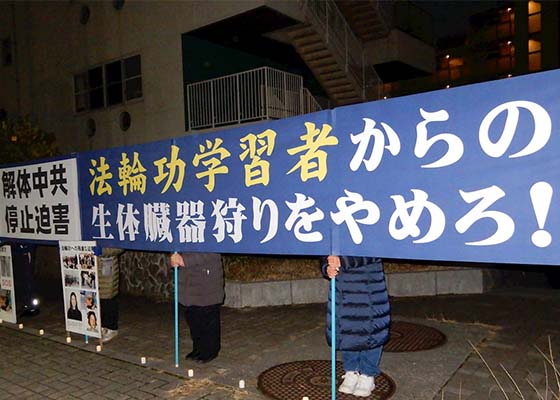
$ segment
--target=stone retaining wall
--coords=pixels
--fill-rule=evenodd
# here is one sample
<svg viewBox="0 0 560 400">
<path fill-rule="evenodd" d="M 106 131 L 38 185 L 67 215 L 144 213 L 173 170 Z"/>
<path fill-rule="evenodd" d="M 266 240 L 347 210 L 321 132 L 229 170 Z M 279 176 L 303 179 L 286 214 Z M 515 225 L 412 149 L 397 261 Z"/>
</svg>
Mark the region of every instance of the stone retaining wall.
<svg viewBox="0 0 560 400">
<path fill-rule="evenodd" d="M 226 295 L 225 306 L 236 308 L 294 304 L 320 303 L 327 301 L 330 287 L 329 282 L 325 279 L 313 279 L 267 282 L 226 282 Z M 429 296 L 449 294 L 469 294 L 482 293 L 490 289 L 489 282 L 485 277 L 485 270 L 470 268 L 458 268 L 450 270 L 446 270 L 398 273 L 386 273 L 388 295 L 396 297 Z"/>
<path fill-rule="evenodd" d="M 542 287 L 547 285 L 546 276 L 540 271 L 531 272 L 531 268 L 514 268 L 510 266 L 489 265 L 464 268 L 448 266 L 419 265 L 390 262 L 386 264 L 386 274 L 389 293 L 393 296 L 428 296 L 457 293 L 480 293 L 496 287 L 504 287 L 527 286 Z M 253 282 L 226 281 L 226 305 L 232 307 L 242 307 L 325 302 L 328 294 L 328 281 L 321 278 L 314 279 L 300 279 Z M 120 293 L 147 297 L 156 301 L 169 301 L 173 296 L 173 272 L 168 266 L 166 253 L 127 251 L 120 258 L 121 266 Z M 46 279 L 60 282 L 60 261 L 57 246 L 39 246 L 37 254 L 37 266 L 36 275 L 38 279 Z"/>
<path fill-rule="evenodd" d="M 236 308 L 326 302 L 329 288 L 327 279 L 312 279 L 256 282 L 246 282 L 226 281 L 225 287 L 226 293 L 225 305 Z M 428 270 L 424 268 L 418 272 L 386 273 L 389 294 L 393 296 L 425 296 L 447 294 L 481 293 L 490 287 L 483 270 L 474 268 L 453 268 Z M 173 275 L 169 267 L 166 254 L 143 252 L 126 252 L 121 258 L 121 291 L 128 294 L 145 296 L 161 301 L 170 300 L 173 295 Z"/>
<path fill-rule="evenodd" d="M 158 301 L 166 301 L 172 298 L 174 293 L 173 280 L 173 272 L 168 263 L 168 255 L 165 253 L 126 251 L 120 258 L 121 266 L 121 282 L 120 289 L 122 293 L 145 296 Z"/>
</svg>

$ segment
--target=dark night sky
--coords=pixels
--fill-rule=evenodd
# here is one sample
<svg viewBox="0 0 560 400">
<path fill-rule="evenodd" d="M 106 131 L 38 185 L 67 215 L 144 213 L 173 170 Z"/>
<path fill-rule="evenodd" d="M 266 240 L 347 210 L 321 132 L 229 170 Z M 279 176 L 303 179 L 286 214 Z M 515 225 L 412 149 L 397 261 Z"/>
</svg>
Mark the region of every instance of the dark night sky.
<svg viewBox="0 0 560 400">
<path fill-rule="evenodd" d="M 468 27 L 468 17 L 473 14 L 496 6 L 497 1 L 419 1 L 415 2 L 433 15 L 434 30 L 436 38 L 465 33 Z"/>
</svg>

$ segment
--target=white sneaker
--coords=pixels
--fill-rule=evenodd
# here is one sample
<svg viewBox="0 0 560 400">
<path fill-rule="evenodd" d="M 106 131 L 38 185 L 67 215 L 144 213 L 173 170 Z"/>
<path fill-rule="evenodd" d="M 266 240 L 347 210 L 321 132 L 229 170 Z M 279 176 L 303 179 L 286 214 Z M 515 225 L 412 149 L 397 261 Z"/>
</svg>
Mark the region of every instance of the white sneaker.
<svg viewBox="0 0 560 400">
<path fill-rule="evenodd" d="M 102 343 L 104 343 L 108 342 L 114 338 L 118 335 L 118 330 L 113 330 L 105 328 L 102 328 Z"/>
<path fill-rule="evenodd" d="M 369 397 L 375 388 L 374 377 L 365 375 L 359 375 L 359 378 L 354 390 L 352 393 L 354 396 L 361 397 Z"/>
<path fill-rule="evenodd" d="M 360 376 L 358 372 L 354 371 L 347 371 L 343 376 L 344 380 L 343 382 L 338 389 L 340 393 L 352 394 L 358 382 Z"/>
</svg>

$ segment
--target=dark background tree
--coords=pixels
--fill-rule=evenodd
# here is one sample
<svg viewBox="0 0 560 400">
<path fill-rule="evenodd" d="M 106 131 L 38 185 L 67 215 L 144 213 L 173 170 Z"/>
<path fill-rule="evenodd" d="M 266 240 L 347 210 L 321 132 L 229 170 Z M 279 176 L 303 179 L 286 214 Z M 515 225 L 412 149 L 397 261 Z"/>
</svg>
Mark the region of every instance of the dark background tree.
<svg viewBox="0 0 560 400">
<path fill-rule="evenodd" d="M 40 128 L 38 124 L 29 117 L 24 117 L 12 118 L 4 117 L 0 122 L 0 165 L 4 164 L 22 162 L 56 156 L 59 152 L 56 143 L 55 135 Z"/>
</svg>

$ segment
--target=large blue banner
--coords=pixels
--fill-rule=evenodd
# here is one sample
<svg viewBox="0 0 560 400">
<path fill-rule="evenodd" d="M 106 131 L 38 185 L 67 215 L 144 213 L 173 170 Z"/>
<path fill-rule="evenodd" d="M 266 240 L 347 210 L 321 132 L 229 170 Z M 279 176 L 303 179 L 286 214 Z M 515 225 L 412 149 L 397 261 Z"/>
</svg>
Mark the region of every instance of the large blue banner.
<svg viewBox="0 0 560 400">
<path fill-rule="evenodd" d="M 162 251 L 188 250 L 241 253 L 369 255 L 392 258 L 513 263 L 558 264 L 560 260 L 560 215 L 554 191 L 560 186 L 560 140 L 558 136 L 560 97 L 556 84 L 560 79 L 560 70 L 352 106 L 291 118 L 152 143 L 78 154 L 83 240 L 96 240 L 103 246 Z"/>
</svg>

